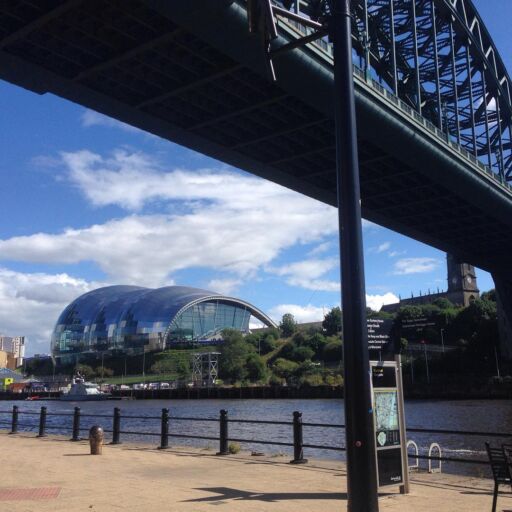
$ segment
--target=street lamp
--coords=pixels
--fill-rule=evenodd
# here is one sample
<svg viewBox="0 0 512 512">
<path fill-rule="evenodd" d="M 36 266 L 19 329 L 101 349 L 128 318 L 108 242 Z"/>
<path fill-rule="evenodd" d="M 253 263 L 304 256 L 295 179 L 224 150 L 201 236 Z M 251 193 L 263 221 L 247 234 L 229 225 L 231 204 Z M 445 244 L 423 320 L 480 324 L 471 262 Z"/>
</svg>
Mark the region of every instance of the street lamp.
<svg viewBox="0 0 512 512">
<path fill-rule="evenodd" d="M 443 354 L 445 352 L 444 335 L 444 329 L 440 329 L 441 340 L 442 346 L 442 350 Z"/>
<path fill-rule="evenodd" d="M 425 363 L 426 367 L 426 371 L 427 383 L 430 384 L 430 380 L 429 369 L 428 363 L 427 350 L 426 346 L 427 344 L 426 340 L 421 340 L 421 344 L 423 344 L 424 350 Z"/>
</svg>

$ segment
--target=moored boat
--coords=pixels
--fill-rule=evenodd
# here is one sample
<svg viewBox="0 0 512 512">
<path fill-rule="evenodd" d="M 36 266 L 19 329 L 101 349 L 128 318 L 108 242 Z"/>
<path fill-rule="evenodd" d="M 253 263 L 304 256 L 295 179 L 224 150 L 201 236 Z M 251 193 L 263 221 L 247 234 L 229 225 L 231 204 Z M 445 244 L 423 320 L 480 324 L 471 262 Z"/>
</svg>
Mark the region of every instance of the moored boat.
<svg viewBox="0 0 512 512">
<path fill-rule="evenodd" d="M 101 391 L 96 384 L 90 382 L 86 382 L 84 378 L 79 375 L 74 377 L 69 391 L 65 392 L 60 396 L 60 400 L 69 401 L 91 401 L 108 400 L 113 398 L 110 393 L 105 393 Z"/>
</svg>

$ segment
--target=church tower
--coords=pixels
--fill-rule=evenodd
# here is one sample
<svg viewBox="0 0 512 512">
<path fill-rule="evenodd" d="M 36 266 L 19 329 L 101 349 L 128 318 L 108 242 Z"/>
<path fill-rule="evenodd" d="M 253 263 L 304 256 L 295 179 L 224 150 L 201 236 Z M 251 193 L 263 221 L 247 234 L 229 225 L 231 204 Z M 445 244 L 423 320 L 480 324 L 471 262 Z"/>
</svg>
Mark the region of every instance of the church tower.
<svg viewBox="0 0 512 512">
<path fill-rule="evenodd" d="M 468 306 L 471 302 L 479 297 L 479 290 L 477 284 L 476 275 L 474 266 L 467 263 L 461 263 L 452 254 L 447 254 L 448 298 L 455 304 Z"/>
</svg>

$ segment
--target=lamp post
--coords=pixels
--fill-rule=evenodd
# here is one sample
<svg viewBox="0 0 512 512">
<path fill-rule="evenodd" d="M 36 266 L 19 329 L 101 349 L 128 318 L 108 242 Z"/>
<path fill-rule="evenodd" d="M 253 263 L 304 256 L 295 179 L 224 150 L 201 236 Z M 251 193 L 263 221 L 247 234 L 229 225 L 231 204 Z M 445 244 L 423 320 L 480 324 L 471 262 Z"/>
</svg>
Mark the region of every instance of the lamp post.
<svg viewBox="0 0 512 512">
<path fill-rule="evenodd" d="M 444 329 L 441 328 L 440 331 L 442 347 L 442 352 L 445 353 L 444 335 Z"/>
<path fill-rule="evenodd" d="M 421 340 L 421 342 L 423 345 L 424 349 L 425 363 L 426 367 L 426 371 L 427 383 L 430 384 L 430 379 L 428 361 L 427 353 L 426 344 L 427 346 L 426 340 Z"/>
<path fill-rule="evenodd" d="M 333 45 L 334 75 L 334 88 L 333 92 L 335 121 L 336 163 L 342 292 L 344 354 L 345 400 L 348 510 L 352 512 L 378 512 L 376 452 L 372 398 L 371 396 L 364 267 L 362 236 L 361 203 L 352 56 L 352 40 L 350 0 L 330 0 L 331 11 L 328 21 L 329 35 Z"/>
</svg>

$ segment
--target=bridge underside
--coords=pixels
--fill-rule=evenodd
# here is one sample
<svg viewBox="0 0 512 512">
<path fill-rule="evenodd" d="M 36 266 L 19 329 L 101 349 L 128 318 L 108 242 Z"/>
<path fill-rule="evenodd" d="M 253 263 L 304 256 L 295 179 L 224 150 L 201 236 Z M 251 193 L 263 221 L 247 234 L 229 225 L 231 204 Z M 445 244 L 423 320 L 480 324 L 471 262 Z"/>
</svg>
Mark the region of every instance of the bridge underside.
<svg viewBox="0 0 512 512">
<path fill-rule="evenodd" d="M 335 206 L 336 192 L 332 75 L 330 67 L 316 57 L 313 50 L 288 52 L 274 60 L 278 81 L 273 84 L 268 80 L 259 37 L 248 35 L 244 9 L 229 0 L 189 0 L 185 2 L 88 0 L 44 3 L 14 2 L 0 6 L 0 77 L 41 94 L 53 93 Z M 487 270 L 506 272 L 512 248 L 512 197 L 508 189 L 478 173 L 441 140 L 423 133 L 388 101 L 381 100 L 360 80 L 356 86 L 363 215 L 368 219 L 446 251 Z"/>
</svg>

